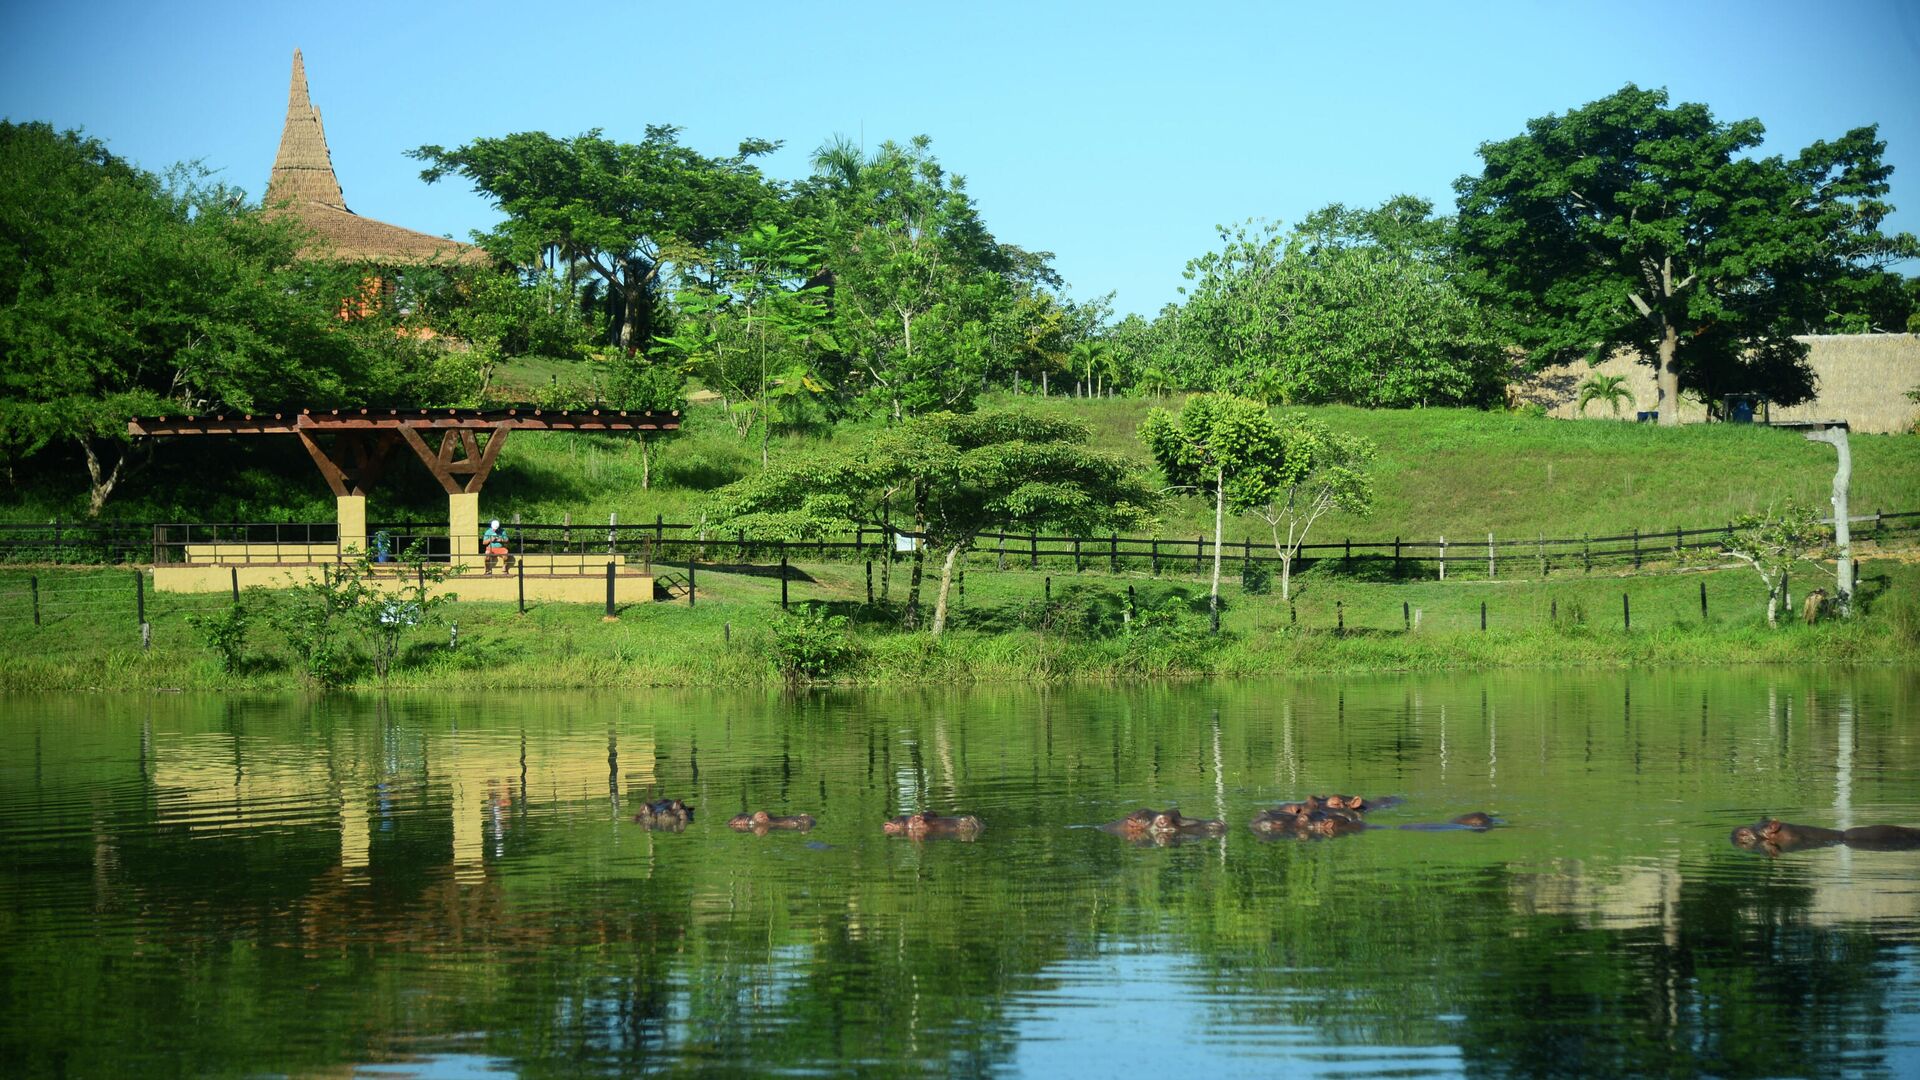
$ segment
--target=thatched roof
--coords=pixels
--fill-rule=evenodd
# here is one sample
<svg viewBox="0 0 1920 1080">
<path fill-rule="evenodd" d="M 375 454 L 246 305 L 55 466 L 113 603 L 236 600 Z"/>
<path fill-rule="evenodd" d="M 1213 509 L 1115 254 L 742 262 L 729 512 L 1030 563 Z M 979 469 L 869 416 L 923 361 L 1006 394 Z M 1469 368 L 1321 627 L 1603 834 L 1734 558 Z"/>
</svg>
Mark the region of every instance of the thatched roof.
<svg viewBox="0 0 1920 1080">
<path fill-rule="evenodd" d="M 481 264 L 489 261 L 485 252 L 473 246 L 356 215 L 345 204 L 343 192 L 331 161 L 319 110 L 312 105 L 301 52 L 294 50 L 288 109 L 283 133 L 267 189 L 267 203 L 278 213 L 292 214 L 315 235 L 306 255 L 315 259 L 397 266 L 433 263 Z"/>
</svg>

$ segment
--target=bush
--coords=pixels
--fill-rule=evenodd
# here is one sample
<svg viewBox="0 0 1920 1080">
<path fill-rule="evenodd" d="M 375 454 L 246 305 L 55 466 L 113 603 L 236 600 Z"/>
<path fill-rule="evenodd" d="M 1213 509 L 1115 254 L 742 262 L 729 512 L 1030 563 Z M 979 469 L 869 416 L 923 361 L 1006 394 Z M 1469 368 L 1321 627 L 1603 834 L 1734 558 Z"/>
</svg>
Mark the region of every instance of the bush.
<svg viewBox="0 0 1920 1080">
<path fill-rule="evenodd" d="M 1250 595 L 1265 595 L 1271 592 L 1272 571 L 1264 562 L 1250 560 L 1243 563 L 1241 578 L 1243 590 Z"/>
<path fill-rule="evenodd" d="M 856 645 L 847 630 L 848 618 L 843 615 L 830 615 L 820 606 L 809 606 L 805 611 L 778 619 L 773 628 L 773 665 L 787 682 L 795 684 L 829 679 L 857 655 Z"/>
<path fill-rule="evenodd" d="M 186 615 L 186 621 L 221 659 L 223 670 L 229 674 L 240 674 L 248 664 L 245 652 L 247 631 L 251 616 L 247 600 L 211 614 L 191 612 Z"/>
</svg>

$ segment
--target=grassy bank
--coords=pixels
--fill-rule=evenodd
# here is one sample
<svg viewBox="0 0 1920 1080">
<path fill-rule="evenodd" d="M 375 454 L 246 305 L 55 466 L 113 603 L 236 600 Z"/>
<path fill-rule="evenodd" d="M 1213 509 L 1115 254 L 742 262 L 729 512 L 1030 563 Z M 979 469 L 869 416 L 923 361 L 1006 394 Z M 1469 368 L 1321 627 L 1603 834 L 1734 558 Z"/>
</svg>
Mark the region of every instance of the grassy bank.
<svg viewBox="0 0 1920 1080">
<path fill-rule="evenodd" d="M 1491 530 L 1503 538 L 1558 537 L 1711 525 L 1788 497 L 1823 505 L 1834 468 L 1834 451 L 1789 432 L 1734 425 L 1695 425 L 1671 429 L 1609 421 L 1559 421 L 1525 414 L 1452 409 L 1381 411 L 1326 407 L 1303 410 L 1379 444 L 1375 513 L 1366 519 L 1331 515 L 1315 530 L 1318 538 L 1480 538 Z M 533 522 L 604 522 L 611 512 L 625 522 L 694 521 L 712 490 L 759 467 L 758 442 L 737 436 L 715 405 L 690 410 L 686 431 L 661 445 L 644 491 L 639 446 L 632 437 L 520 433 L 509 444 L 482 497 L 487 513 Z M 331 521 L 333 501 L 304 453 L 289 439 L 174 440 L 108 504 L 109 516 L 138 521 Z M 1853 437 L 1855 513 L 1920 509 L 1920 437 L 1860 435 Z M 1070 414 L 1090 424 L 1098 444 L 1146 461 L 1134 432 L 1154 402 L 1129 399 L 1082 401 L 997 395 L 982 403 Z M 83 466 L 49 461 L 0 502 L 0 520 L 74 520 L 84 515 Z M 445 497 L 419 466 L 403 461 L 390 468 L 369 509 L 375 520 L 445 520 Z M 1211 529 L 1211 508 L 1201 499 L 1177 497 L 1163 511 L 1159 535 L 1188 538 Z M 775 459 L 803 458 L 857 431 L 857 424 L 774 438 Z M 1230 538 L 1259 537 L 1259 522 L 1246 518 L 1229 525 Z"/>
<path fill-rule="evenodd" d="M 1026 682 L 1546 666 L 1920 662 L 1920 565 L 1886 557 L 1861 564 L 1866 609 L 1852 621 L 1766 628 L 1758 579 L 1748 571 L 1677 572 L 1634 577 L 1570 576 L 1539 580 L 1385 583 L 1308 573 L 1291 603 L 1228 586 L 1220 636 L 1209 633 L 1204 580 L 1193 577 L 970 571 L 949 632 L 938 640 L 895 628 L 906 568 L 896 567 L 892 603 L 866 607 L 864 566 L 841 563 L 799 565 L 789 587 L 795 613 L 782 614 L 776 578 L 702 570 L 696 607 L 680 601 L 626 606 L 611 623 L 597 606 L 542 604 L 519 614 L 511 604 L 456 603 L 436 625 L 416 630 L 390 682 L 395 687 L 488 689 L 669 686 L 767 687 L 784 683 L 782 641 L 791 660 L 802 608 L 846 617 L 847 625 L 799 635 L 801 652 L 846 653 L 820 681 L 859 685 Z M 254 620 L 244 672 L 228 674 L 186 616 L 228 606 L 226 596 L 145 595 L 152 647 L 141 648 L 132 571 L 38 571 L 41 626 L 32 625 L 26 570 L 0 572 L 0 690 L 302 689 L 298 658 L 287 654 L 265 615 Z M 270 612 L 277 596 L 265 591 L 248 602 Z M 355 685 L 377 685 L 364 669 Z"/>
</svg>

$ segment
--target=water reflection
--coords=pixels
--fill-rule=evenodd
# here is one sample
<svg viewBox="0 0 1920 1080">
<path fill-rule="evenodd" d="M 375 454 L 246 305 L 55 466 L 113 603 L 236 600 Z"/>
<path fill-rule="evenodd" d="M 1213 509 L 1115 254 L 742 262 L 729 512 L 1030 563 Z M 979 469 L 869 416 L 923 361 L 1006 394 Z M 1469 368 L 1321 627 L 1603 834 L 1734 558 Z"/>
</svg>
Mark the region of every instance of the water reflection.
<svg viewBox="0 0 1920 1080">
<path fill-rule="evenodd" d="M 1920 743 L 1900 719 L 1920 712 L 1911 672 L 1707 672 L 1614 675 L 1550 673 L 1034 692 L 1023 689 L 777 698 L 677 694 L 365 699 L 19 698 L 0 708 L 0 966 L 10 972 L 0 1051 L 35 1073 L 388 1071 L 406 1074 L 846 1071 L 1108 1075 L 1124 1066 L 1221 1073 L 1896 1072 L 1920 1062 L 1920 853 L 1821 849 L 1766 859 L 1733 849 L 1726 830 L 1764 815 L 1831 826 L 1920 822 Z M 1256 810 L 1333 790 L 1407 797 L 1367 819 L 1388 826 L 1486 808 L 1510 824 L 1486 833 L 1372 830 L 1332 842 L 1262 843 L 1245 825 Z M 1226 820 L 1226 835 L 1144 848 L 1091 827 L 1147 805 Z M 888 842 L 879 823 L 919 809 L 980 814 L 987 829 L 970 845 Z M 726 819 L 755 810 L 817 817 L 812 832 L 737 835 Z M 700 811 L 682 833 L 635 827 L 645 802 L 671 796 Z"/>
</svg>

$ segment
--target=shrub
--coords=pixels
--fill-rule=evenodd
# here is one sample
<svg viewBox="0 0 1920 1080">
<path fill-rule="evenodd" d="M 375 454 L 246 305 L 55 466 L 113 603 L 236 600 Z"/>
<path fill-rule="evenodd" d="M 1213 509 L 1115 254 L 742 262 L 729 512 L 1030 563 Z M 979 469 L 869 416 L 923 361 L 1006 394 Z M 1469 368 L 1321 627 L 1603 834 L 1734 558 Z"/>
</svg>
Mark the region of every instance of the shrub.
<svg viewBox="0 0 1920 1080">
<path fill-rule="evenodd" d="M 249 609 L 249 597 L 244 602 L 229 606 L 216 613 L 189 612 L 186 616 L 186 621 L 221 659 L 223 670 L 229 674 L 239 674 L 248 665 L 245 653 L 247 632 L 252 613 Z"/>
<path fill-rule="evenodd" d="M 820 606 L 809 606 L 805 611 L 789 615 L 777 621 L 773 628 L 773 666 L 788 683 L 797 683 L 826 680 L 841 669 L 857 655 L 856 646 L 847 629 L 849 619 L 843 615 L 830 615 Z"/>
</svg>

